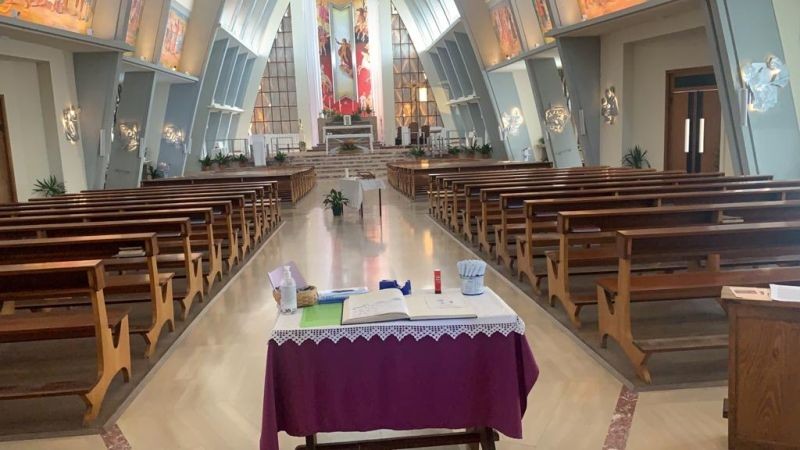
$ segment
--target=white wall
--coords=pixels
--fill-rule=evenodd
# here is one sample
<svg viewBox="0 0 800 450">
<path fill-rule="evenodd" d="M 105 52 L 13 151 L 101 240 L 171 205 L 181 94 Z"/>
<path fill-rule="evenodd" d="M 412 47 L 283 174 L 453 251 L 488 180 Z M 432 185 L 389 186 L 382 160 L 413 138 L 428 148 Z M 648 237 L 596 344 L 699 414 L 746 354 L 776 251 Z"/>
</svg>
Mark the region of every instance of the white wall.
<svg viewBox="0 0 800 450">
<path fill-rule="evenodd" d="M 53 174 L 63 181 L 69 193 L 87 189 L 82 147 L 80 143 L 74 144 L 66 140 L 61 119 L 64 109 L 73 105 L 78 107 L 72 53 L 50 47 L 8 39 L 0 39 L 0 57 L 3 69 L 0 78 L 0 93 L 5 95 L 18 197 L 21 202 L 30 197 L 35 180 Z"/>
<path fill-rule="evenodd" d="M 51 173 L 47 149 L 36 62 L 0 59 L 0 92 L 5 98 L 14 171 L 18 200 L 23 201 L 32 196 L 35 180 L 48 177 Z"/>
<path fill-rule="evenodd" d="M 654 168 L 663 169 L 664 165 L 666 76 L 668 70 L 712 65 L 712 61 L 704 27 L 704 17 L 701 10 L 696 9 L 652 22 L 647 22 L 602 36 L 601 43 L 601 85 L 603 89 L 614 85 L 620 104 L 619 118 L 614 125 L 603 124 L 601 128 L 600 165 L 620 166 L 623 150 L 638 144 L 648 151 L 648 158 Z M 730 164 L 726 140 L 721 139 L 721 169 Z"/>
<path fill-rule="evenodd" d="M 532 153 L 539 140 L 543 135 L 538 113 L 529 75 L 527 69 L 513 72 L 514 79 L 519 97 L 522 112 L 530 141 Z"/>
<path fill-rule="evenodd" d="M 800 20 L 800 1 L 796 0 L 773 0 L 774 9 L 781 37 L 785 61 L 792 79 L 790 85 L 795 106 L 797 113 L 798 125 L 800 128 L 800 28 L 798 24 Z"/>
</svg>

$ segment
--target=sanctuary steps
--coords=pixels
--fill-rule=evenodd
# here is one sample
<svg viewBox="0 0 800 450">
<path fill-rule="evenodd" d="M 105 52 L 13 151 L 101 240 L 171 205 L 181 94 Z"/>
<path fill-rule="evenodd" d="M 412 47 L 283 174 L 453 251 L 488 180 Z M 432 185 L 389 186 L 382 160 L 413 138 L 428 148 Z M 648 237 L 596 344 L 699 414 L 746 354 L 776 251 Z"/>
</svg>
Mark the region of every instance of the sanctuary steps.
<svg viewBox="0 0 800 450">
<path fill-rule="evenodd" d="M 355 152 L 332 155 L 326 155 L 324 151 L 312 151 L 301 153 L 291 153 L 288 160 L 294 165 L 314 165 L 318 179 L 333 179 L 345 177 L 345 169 L 349 169 L 351 176 L 355 175 L 357 171 L 368 171 L 381 178 L 385 178 L 387 174 L 386 163 L 394 161 L 407 159 L 406 153 L 407 149 L 398 147 L 390 149 L 377 149 L 372 153 Z"/>
</svg>

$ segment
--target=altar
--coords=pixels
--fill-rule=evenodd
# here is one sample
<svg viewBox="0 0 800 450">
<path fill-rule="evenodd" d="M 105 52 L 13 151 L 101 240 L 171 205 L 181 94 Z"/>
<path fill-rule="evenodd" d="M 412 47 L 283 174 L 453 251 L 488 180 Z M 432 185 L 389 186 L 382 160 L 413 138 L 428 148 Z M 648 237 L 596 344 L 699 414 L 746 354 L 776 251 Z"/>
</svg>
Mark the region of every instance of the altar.
<svg viewBox="0 0 800 450">
<path fill-rule="evenodd" d="M 374 138 L 373 140 L 374 126 L 370 123 L 353 123 L 350 125 L 338 125 L 328 124 L 323 127 L 323 133 L 326 150 L 326 154 L 330 154 L 330 148 L 331 142 L 364 142 L 368 143 L 369 152 L 372 153 L 374 149 Z"/>
</svg>

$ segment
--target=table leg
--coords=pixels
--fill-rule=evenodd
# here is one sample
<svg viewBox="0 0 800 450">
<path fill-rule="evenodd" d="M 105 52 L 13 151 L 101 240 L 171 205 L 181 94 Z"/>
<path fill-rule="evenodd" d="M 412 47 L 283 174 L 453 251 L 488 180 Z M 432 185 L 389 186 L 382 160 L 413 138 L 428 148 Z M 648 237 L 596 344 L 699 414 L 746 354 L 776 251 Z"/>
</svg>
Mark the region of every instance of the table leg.
<svg viewBox="0 0 800 450">
<path fill-rule="evenodd" d="M 495 431 L 491 428 L 486 427 L 480 429 L 481 441 L 480 445 L 482 450 L 495 450 Z"/>
<path fill-rule="evenodd" d="M 317 442 L 316 434 L 308 436 L 305 437 L 306 446 L 306 449 L 311 450 L 316 450 Z"/>
<path fill-rule="evenodd" d="M 378 189 L 379 203 L 379 216 L 383 217 L 382 216 L 382 193 L 381 195 L 382 190 L 380 189 Z"/>
</svg>

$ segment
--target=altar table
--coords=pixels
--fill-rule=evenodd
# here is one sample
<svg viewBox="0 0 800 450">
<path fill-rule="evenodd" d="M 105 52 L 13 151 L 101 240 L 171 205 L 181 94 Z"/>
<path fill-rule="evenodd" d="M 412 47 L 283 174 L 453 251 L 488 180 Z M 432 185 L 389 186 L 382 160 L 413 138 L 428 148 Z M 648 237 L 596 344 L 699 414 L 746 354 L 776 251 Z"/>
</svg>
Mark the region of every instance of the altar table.
<svg viewBox="0 0 800 450">
<path fill-rule="evenodd" d="M 512 438 L 522 438 L 522 418 L 527 408 L 527 397 L 538 376 L 538 369 L 524 334 L 524 323 L 495 293 L 488 289 L 483 295 L 463 298 L 477 311 L 478 319 L 421 321 L 417 322 L 401 321 L 377 324 L 310 328 L 299 328 L 301 313 L 279 316 L 268 344 L 267 364 L 260 449 L 278 450 L 278 431 L 284 431 L 293 436 L 306 436 L 310 447 L 314 447 L 316 433 L 347 431 L 438 429 L 494 429 Z M 493 448 L 494 440 L 484 433 L 472 433 L 472 439 L 479 435 L 483 448 Z M 459 289 L 445 291 L 446 295 L 461 295 Z M 447 435 L 428 437 L 435 440 Z"/>
</svg>

